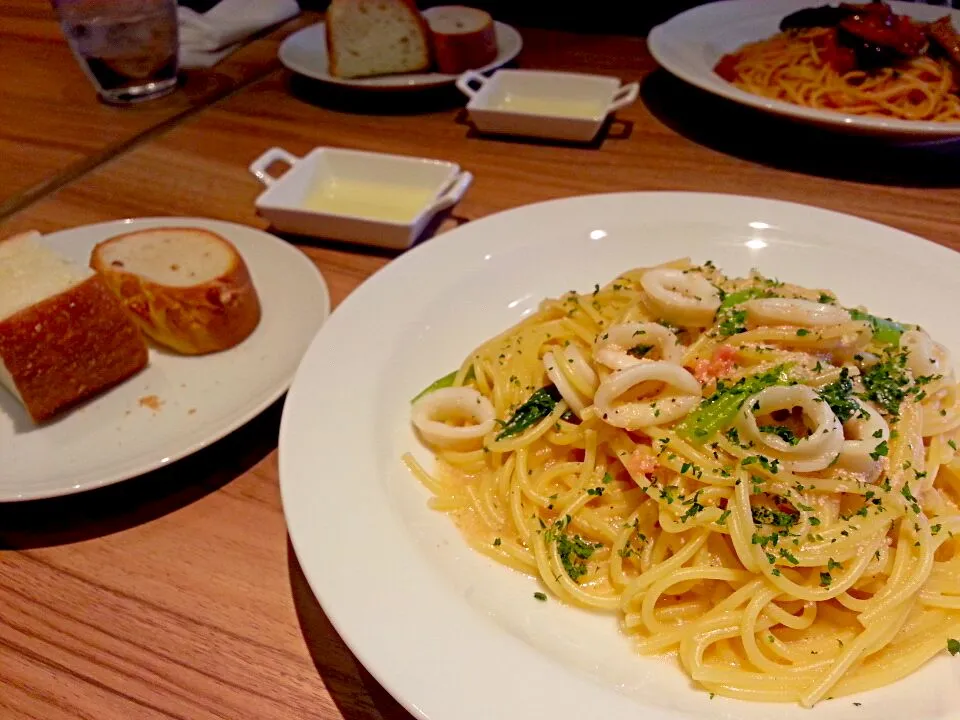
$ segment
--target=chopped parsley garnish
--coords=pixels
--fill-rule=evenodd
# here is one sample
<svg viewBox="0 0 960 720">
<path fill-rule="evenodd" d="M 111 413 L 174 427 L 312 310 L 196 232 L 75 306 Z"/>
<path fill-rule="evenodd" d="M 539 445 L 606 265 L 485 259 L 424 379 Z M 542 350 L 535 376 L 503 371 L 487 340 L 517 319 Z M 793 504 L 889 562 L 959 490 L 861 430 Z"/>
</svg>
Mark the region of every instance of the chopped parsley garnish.
<svg viewBox="0 0 960 720">
<path fill-rule="evenodd" d="M 731 510 L 724 510 L 716 521 L 716 525 L 725 525 L 727 518 L 731 515 Z"/>
<path fill-rule="evenodd" d="M 845 422 L 851 418 L 854 414 L 860 412 L 862 417 L 864 412 L 853 397 L 853 384 L 849 376 L 848 368 L 843 368 L 838 379 L 834 382 L 826 386 L 819 391 L 821 398 L 826 401 L 841 423 Z"/>
<path fill-rule="evenodd" d="M 601 481 L 605 484 L 609 484 L 613 481 L 613 479 L 612 475 L 608 472 L 606 472 L 603 477 Z"/>
<path fill-rule="evenodd" d="M 627 353 L 632 356 L 641 359 L 645 357 L 650 351 L 654 349 L 655 345 L 645 345 L 641 344 L 633 347 L 627 350 Z"/>
<path fill-rule="evenodd" d="M 907 482 L 901 489 L 901 494 L 907 501 L 911 503 L 911 507 L 916 514 L 920 514 L 921 510 L 916 497 L 912 493 Z"/>
<path fill-rule="evenodd" d="M 556 542 L 558 553 L 565 571 L 572 581 L 578 582 L 580 578 L 588 572 L 586 562 L 592 556 L 597 545 L 592 544 L 584 540 L 577 534 L 571 538 L 565 531 L 571 519 L 568 515 L 553 524 L 544 534 L 544 539 L 548 542 Z"/>
<path fill-rule="evenodd" d="M 765 425 L 758 428 L 760 432 L 775 435 L 791 445 L 797 445 L 800 441 L 800 440 L 789 427 L 781 426 Z"/>
<path fill-rule="evenodd" d="M 947 441 L 947 444 L 955 451 L 957 451 L 957 446 L 954 440 L 952 439 L 951 439 Z"/>
<path fill-rule="evenodd" d="M 756 455 L 754 456 L 748 456 L 741 461 L 741 466 L 746 466 L 759 463 L 762 468 L 771 474 L 776 475 L 779 471 L 779 460 L 775 459 L 771 462 L 768 458 L 762 455 Z"/>
<path fill-rule="evenodd" d="M 833 579 L 832 576 L 829 572 L 820 572 L 820 585 L 823 587 L 827 587 L 831 584 Z"/>
<path fill-rule="evenodd" d="M 746 322 L 747 312 L 736 307 L 754 298 L 769 297 L 775 296 L 769 289 L 758 287 L 751 287 L 724 295 L 714 320 L 718 325 L 718 331 L 720 335 L 726 337 L 747 331 Z"/>
<path fill-rule="evenodd" d="M 781 547 L 779 551 L 780 556 L 787 560 L 789 562 L 794 565 L 799 565 L 799 560 L 786 549 Z"/>
<path fill-rule="evenodd" d="M 493 546 L 497 547 L 501 546 L 502 542 L 500 537 L 496 537 L 493 542 Z"/>
<path fill-rule="evenodd" d="M 862 375 L 862 379 L 865 389 L 865 397 L 879 405 L 889 415 L 895 417 L 899 415 L 900 406 L 907 395 L 909 391 L 911 383 L 909 375 L 906 369 L 907 353 L 888 353 L 884 361 L 865 369 Z"/>
<path fill-rule="evenodd" d="M 870 457 L 874 460 L 878 460 L 880 457 L 888 455 L 888 446 L 885 440 L 879 443 L 875 448 L 874 451 L 870 452 Z"/>
<path fill-rule="evenodd" d="M 798 516 L 789 513 L 771 509 L 763 506 L 757 506 L 752 508 L 752 516 L 755 523 L 769 525 L 786 528 L 796 524 L 798 520 Z"/>
<path fill-rule="evenodd" d="M 699 503 L 698 499 L 701 491 L 697 491 L 691 501 L 684 501 L 685 506 L 688 502 L 690 506 L 687 510 L 681 517 L 681 521 L 685 522 L 696 515 L 704 509 L 703 505 Z"/>
<path fill-rule="evenodd" d="M 725 337 L 745 332 L 746 330 L 746 311 L 742 310 L 734 310 L 724 314 L 724 318 L 718 325 L 718 330 L 721 335 Z"/>
<path fill-rule="evenodd" d="M 587 489 L 587 494 L 593 496 L 599 496 L 603 495 L 604 489 L 601 485 L 600 487 L 591 488 Z"/>
<path fill-rule="evenodd" d="M 829 572 L 835 569 L 842 569 L 843 567 L 841 563 L 836 562 L 833 558 L 829 558 L 827 568 Z"/>
<path fill-rule="evenodd" d="M 803 337 L 810 334 L 810 330 L 803 328 L 801 328 L 796 331 L 796 335 L 800 337 Z"/>
<path fill-rule="evenodd" d="M 533 597 L 537 600 L 542 602 L 547 600 L 547 596 L 545 593 L 541 592 L 534 592 Z"/>
<path fill-rule="evenodd" d="M 551 385 L 540 389 L 533 393 L 530 398 L 517 409 L 509 420 L 502 424 L 502 429 L 495 439 L 500 440 L 518 435 L 550 414 L 562 397 L 555 386 Z"/>
<path fill-rule="evenodd" d="M 951 656 L 954 656 L 960 653 L 960 641 L 952 638 L 947 640 L 947 649 Z"/>
</svg>

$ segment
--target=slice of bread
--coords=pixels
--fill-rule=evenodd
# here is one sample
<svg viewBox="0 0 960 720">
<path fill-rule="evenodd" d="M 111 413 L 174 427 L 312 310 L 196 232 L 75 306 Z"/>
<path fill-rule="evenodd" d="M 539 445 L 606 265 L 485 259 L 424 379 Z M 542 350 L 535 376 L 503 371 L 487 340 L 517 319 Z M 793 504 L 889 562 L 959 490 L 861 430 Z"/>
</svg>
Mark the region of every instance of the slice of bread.
<svg viewBox="0 0 960 720">
<path fill-rule="evenodd" d="M 450 74 L 459 74 L 467 70 L 483 67 L 495 60 L 498 54 L 498 48 L 494 23 L 492 18 L 487 12 L 473 8 L 461 6 L 440 6 L 427 9 L 424 14 L 430 28 L 436 66 L 439 72 Z"/>
<path fill-rule="evenodd" d="M 180 353 L 192 355 L 216 352 L 235 346 L 251 334 L 260 321 L 261 311 L 259 300 L 246 265 L 234 246 L 221 236 L 207 230 L 183 227 L 162 227 L 125 234 L 103 241 L 95 247 L 91 257 L 91 265 L 103 278 L 144 333 L 157 343 Z"/>
<path fill-rule="evenodd" d="M 38 233 L 27 233 L 0 242 L 0 384 L 22 403 L 34 421 L 40 423 L 128 378 L 145 367 L 148 361 L 147 347 L 139 331 L 99 276 L 59 255 L 40 243 Z"/>
<path fill-rule="evenodd" d="M 326 35 L 330 75 L 346 78 L 355 78 L 429 70 L 431 64 L 429 34 L 426 24 L 412 0 L 332 0 L 326 13 Z"/>
</svg>

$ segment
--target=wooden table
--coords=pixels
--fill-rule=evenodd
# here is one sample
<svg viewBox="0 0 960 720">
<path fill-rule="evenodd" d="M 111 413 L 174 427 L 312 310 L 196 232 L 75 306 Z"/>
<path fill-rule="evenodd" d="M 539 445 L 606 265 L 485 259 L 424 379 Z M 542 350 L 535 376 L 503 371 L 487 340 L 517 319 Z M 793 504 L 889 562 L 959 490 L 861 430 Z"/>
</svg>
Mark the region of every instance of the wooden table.
<svg viewBox="0 0 960 720">
<path fill-rule="evenodd" d="M 388 719 L 409 717 L 353 659 L 310 594 L 287 541 L 276 482 L 279 404 L 231 437 L 165 470 L 106 489 L 67 499 L 0 507 L 0 563 L 0 716 L 7 718 L 123 718 Z M 527 203 L 593 192 L 664 189 L 743 193 L 811 203 L 884 222 L 960 249 L 960 175 L 949 157 L 930 151 L 879 148 L 875 143 L 832 137 L 757 116 L 703 96 L 655 70 L 643 40 L 608 36 L 582 36 L 526 30 L 523 66 L 604 72 L 643 82 L 643 101 L 622 112 L 609 137 L 588 149 L 479 138 L 461 121 L 460 99 L 444 93 L 415 97 L 358 98 L 295 82 L 285 71 L 272 72 L 212 105 L 184 117 L 0 222 L 0 235 L 34 226 L 43 231 L 128 216 L 201 215 L 264 227 L 251 205 L 261 187 L 245 170 L 249 161 L 274 144 L 299 154 L 324 144 L 436 157 L 457 161 L 477 178 L 449 225 Z M 392 256 L 387 253 L 325 243 L 300 245 L 327 277 L 335 305 Z"/>
<path fill-rule="evenodd" d="M 231 92 L 281 66 L 275 55 L 280 41 L 293 31 L 317 19 L 313 16 L 302 16 L 267 32 L 213 68 L 188 72 L 181 91 L 155 101 L 126 108 L 112 107 L 95 101 L 92 87 L 73 58 L 49 2 L 42 0 L 4 0 L 0 5 L 0 187 L 0 217 L 66 181 L 78 177 L 107 158 Z"/>
</svg>

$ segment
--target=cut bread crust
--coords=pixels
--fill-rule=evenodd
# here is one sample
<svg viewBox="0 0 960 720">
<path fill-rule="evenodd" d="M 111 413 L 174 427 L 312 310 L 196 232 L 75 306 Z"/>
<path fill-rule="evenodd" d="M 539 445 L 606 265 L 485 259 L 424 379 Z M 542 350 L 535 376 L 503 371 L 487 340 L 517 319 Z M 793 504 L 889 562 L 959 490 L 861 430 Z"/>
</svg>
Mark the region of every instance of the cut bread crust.
<svg viewBox="0 0 960 720">
<path fill-rule="evenodd" d="M 144 368 L 148 361 L 148 350 L 141 334 L 99 276 L 92 276 L 63 291 L 0 320 L 0 358 L 16 395 L 36 423 L 44 422 L 74 405 L 127 379 Z"/>
<path fill-rule="evenodd" d="M 439 72 L 449 74 L 459 74 L 468 70 L 480 68 L 494 61 L 498 54 L 498 48 L 495 27 L 492 17 L 486 11 L 462 6 L 443 6 L 430 8 L 426 17 L 430 28 L 436 66 Z"/>
<path fill-rule="evenodd" d="M 429 28 L 413 0 L 332 0 L 327 10 L 325 25 L 329 71 L 335 77 L 354 78 L 425 71 L 430 69 L 432 61 Z"/>
<path fill-rule="evenodd" d="M 261 305 L 246 265 L 234 246 L 216 233 L 196 228 L 169 227 L 133 232 L 108 239 L 94 247 L 90 266 L 100 274 L 133 320 L 147 336 L 159 344 L 182 354 L 195 355 L 221 351 L 236 346 L 250 335 L 261 321 Z M 176 271 L 187 277 L 193 274 L 197 280 L 191 284 L 169 282 L 171 267 L 163 249 L 156 251 L 156 245 L 164 243 L 173 248 Z M 222 267 L 208 268 L 209 256 L 223 254 Z M 158 277 L 168 281 L 159 283 Z"/>
</svg>

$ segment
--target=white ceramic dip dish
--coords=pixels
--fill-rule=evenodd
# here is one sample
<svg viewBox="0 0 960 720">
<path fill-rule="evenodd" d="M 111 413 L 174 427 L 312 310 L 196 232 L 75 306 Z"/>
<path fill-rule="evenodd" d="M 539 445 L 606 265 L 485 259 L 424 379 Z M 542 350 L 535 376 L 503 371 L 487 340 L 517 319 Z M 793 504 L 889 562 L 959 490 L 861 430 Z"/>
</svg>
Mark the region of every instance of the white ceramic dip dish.
<svg viewBox="0 0 960 720">
<path fill-rule="evenodd" d="M 474 71 L 467 71 L 458 78 L 456 85 L 470 100 L 467 107 L 471 120 L 480 132 L 552 139 L 573 142 L 590 142 L 596 137 L 608 115 L 634 102 L 638 98 L 639 87 L 637 82 L 621 85 L 619 78 L 575 73 L 522 70 L 499 70 L 489 78 Z"/>
<path fill-rule="evenodd" d="M 438 213 L 456 205 L 472 182 L 472 175 L 453 163 L 429 159 L 324 147 L 316 148 L 304 157 L 298 157 L 276 146 L 265 152 L 250 165 L 249 170 L 268 188 L 256 198 L 255 207 L 278 231 L 395 249 L 408 249 Z M 271 175 L 267 169 L 276 162 L 288 164 L 290 169 L 278 176 Z"/>
</svg>

